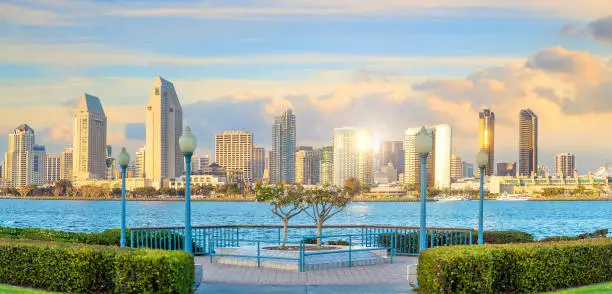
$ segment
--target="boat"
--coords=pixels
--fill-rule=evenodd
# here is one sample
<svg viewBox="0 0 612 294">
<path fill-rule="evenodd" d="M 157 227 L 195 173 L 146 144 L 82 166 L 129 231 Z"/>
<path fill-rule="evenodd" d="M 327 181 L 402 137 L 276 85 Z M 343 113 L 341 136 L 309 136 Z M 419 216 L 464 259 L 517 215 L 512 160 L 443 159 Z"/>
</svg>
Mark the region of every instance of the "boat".
<svg viewBox="0 0 612 294">
<path fill-rule="evenodd" d="M 496 200 L 505 201 L 526 201 L 532 198 L 531 197 L 531 196 L 519 194 L 513 194 L 503 193 L 503 194 L 497 197 Z"/>
<path fill-rule="evenodd" d="M 448 202 L 465 201 L 469 201 L 470 199 L 470 197 L 465 195 L 453 195 L 451 196 L 447 195 L 443 195 L 435 198 L 434 199 L 440 202 Z"/>
</svg>

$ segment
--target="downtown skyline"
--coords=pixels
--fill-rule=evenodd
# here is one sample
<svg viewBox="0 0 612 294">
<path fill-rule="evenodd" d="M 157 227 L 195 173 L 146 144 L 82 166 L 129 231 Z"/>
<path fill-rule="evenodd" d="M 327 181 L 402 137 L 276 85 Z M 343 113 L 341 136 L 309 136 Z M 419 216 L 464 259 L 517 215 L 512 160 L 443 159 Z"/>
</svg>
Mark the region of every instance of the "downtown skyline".
<svg viewBox="0 0 612 294">
<path fill-rule="evenodd" d="M 137 10 L 125 3 L 80 2 L 70 7 L 61 1 L 51 5 L 8 1 L 1 4 L 4 12 L 22 8 L 19 19 L 6 15 L 2 20 L 0 72 L 4 73 L 0 83 L 0 133 L 8 134 L 19 124 L 26 123 L 37 130 L 37 143 L 47 146 L 47 153 L 59 153 L 72 142 L 74 101 L 84 91 L 101 97 L 108 120 L 108 143 L 116 150 L 125 144 L 132 155 L 144 144 L 145 106 L 154 76 L 161 75 L 173 81 L 183 106 L 184 123 L 192 127 L 202 150 L 212 154 L 215 134 L 228 130 L 242 130 L 252 132 L 256 142 L 269 150 L 272 145 L 269 133 L 273 118 L 289 105 L 298 117 L 297 144 L 321 147 L 330 144 L 333 128 L 351 126 L 370 129 L 378 140 L 400 141 L 405 128 L 448 123 L 453 129 L 453 152 L 472 163 L 477 151 L 477 113 L 486 107 L 496 113 L 495 162 L 518 162 L 518 110 L 529 108 L 539 115 L 539 163 L 553 169 L 555 154 L 570 151 L 580 159 L 576 167 L 581 171 L 594 170 L 610 160 L 610 139 L 599 130 L 612 119 L 611 91 L 610 38 L 606 33 L 610 23 L 607 4 L 564 1 L 536 6 L 522 1 L 457 4 L 436 0 L 437 7 L 423 7 L 418 4 L 389 1 L 372 5 L 370 14 L 364 15 L 349 7 L 331 7 L 351 4 L 318 4 L 314 7 L 290 1 L 283 8 L 267 14 L 276 4 L 264 1 L 263 10 L 245 6 L 240 9 L 220 10 L 215 17 L 205 14 L 195 17 L 187 12 L 196 4 L 160 4 Z M 155 37 L 169 41 L 148 47 L 150 27 L 160 25 L 171 18 L 176 20 Z M 78 29 L 79 18 L 94 11 L 110 16 L 104 19 L 89 16 L 86 30 Z M 112 21 L 121 21 L 125 30 L 107 30 Z M 7 136 L 0 136 L 0 152 L 6 152 Z M 199 35 L 192 28 L 205 26 Z"/>
</svg>

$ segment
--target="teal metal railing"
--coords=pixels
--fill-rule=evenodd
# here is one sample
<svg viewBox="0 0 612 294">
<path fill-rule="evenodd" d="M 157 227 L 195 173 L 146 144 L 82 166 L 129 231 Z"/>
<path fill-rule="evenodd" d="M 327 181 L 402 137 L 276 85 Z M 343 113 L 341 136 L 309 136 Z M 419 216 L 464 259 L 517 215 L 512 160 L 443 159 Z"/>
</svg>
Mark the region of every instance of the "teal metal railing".
<svg viewBox="0 0 612 294">
<path fill-rule="evenodd" d="M 259 240 L 280 244 L 282 233 L 282 226 L 276 225 L 223 225 L 219 226 L 192 226 L 192 243 L 194 255 L 209 255 L 215 248 L 232 247 L 238 247 L 249 239 L 253 242 Z M 351 235 L 351 241 L 364 247 L 368 247 L 378 244 L 383 244 L 387 246 L 394 246 L 396 255 L 418 255 L 419 227 L 395 226 L 361 225 L 329 225 L 323 227 L 322 235 L 328 236 Z M 184 227 L 146 227 L 130 229 L 130 247 L 135 248 L 145 248 L 175 250 L 183 250 L 184 244 Z M 427 228 L 427 243 L 428 247 L 459 245 L 472 245 L 472 229 L 450 228 Z M 287 243 L 298 244 L 307 236 L 316 236 L 316 226 L 297 225 L 289 226 L 287 234 Z"/>
</svg>

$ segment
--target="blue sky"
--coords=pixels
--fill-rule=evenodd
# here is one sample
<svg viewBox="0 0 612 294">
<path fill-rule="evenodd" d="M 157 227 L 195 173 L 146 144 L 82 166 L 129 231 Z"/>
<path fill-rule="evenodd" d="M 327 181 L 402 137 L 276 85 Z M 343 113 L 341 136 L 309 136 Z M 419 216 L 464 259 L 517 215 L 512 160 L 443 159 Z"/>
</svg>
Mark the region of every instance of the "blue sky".
<svg viewBox="0 0 612 294">
<path fill-rule="evenodd" d="M 125 145 L 133 152 L 144 144 L 141 133 L 146 101 L 157 74 L 174 82 L 185 110 L 186 123 L 193 125 L 203 153 L 212 150 L 214 133 L 235 129 L 252 130 L 256 142 L 269 147 L 271 119 L 285 107 L 294 107 L 298 121 L 298 143 L 319 146 L 330 144 L 333 127 L 359 126 L 371 129 L 379 139 L 400 140 L 405 128 L 445 122 L 453 127 L 454 151 L 471 162 L 476 152 L 477 111 L 490 106 L 498 115 L 496 160 L 517 161 L 516 120 L 519 109 L 530 107 L 541 116 L 540 161 L 551 168 L 555 152 L 576 152 L 579 171 L 593 170 L 612 158 L 610 140 L 597 126 L 608 124 L 612 116 L 612 2 L 597 0 L 576 1 L 478 0 L 455 1 L 447 0 L 316 1 L 294 0 L 193 1 L 168 2 L 154 1 L 84 1 L 54 0 L 0 1 L 0 118 L 0 133 L 8 133 L 17 125 L 27 122 L 36 130 L 38 143 L 44 144 L 54 153 L 71 144 L 74 100 L 86 91 L 100 97 L 109 118 L 109 143 L 117 147 Z M 6 150 L 6 136 L 0 136 L 0 151 Z"/>
</svg>

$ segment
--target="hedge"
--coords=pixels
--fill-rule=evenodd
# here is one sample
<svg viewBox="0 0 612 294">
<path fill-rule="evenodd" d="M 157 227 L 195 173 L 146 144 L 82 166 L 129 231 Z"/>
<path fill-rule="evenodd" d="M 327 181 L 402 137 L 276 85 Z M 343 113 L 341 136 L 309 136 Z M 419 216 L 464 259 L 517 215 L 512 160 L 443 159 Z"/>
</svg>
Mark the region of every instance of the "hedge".
<svg viewBox="0 0 612 294">
<path fill-rule="evenodd" d="M 194 282 L 194 261 L 191 255 L 178 251 L 166 251 L 143 249 L 131 249 L 115 247 L 64 243 L 45 242 L 26 240 L 12 240 L 0 239 L 0 283 L 62 292 L 79 293 L 190 293 Z"/>
<path fill-rule="evenodd" d="M 530 233 L 513 230 L 508 230 L 504 231 L 483 231 L 483 240 L 485 244 L 498 244 L 521 243 L 525 243 L 532 242 L 536 239 Z M 472 231 L 473 244 L 477 244 L 478 238 L 478 231 Z"/>
<path fill-rule="evenodd" d="M 418 278 L 420 290 L 425 293 L 528 293 L 548 291 L 605 282 L 612 280 L 612 239 L 607 238 L 574 241 L 496 245 L 439 247 L 431 248 L 420 253 L 418 267 Z"/>
<path fill-rule="evenodd" d="M 49 241 L 66 242 L 103 245 L 120 245 L 120 229 L 110 229 L 102 232 L 84 233 L 58 231 L 49 229 L 33 228 L 18 228 L 4 227 L 0 226 L 0 238 L 11 239 L 24 239 L 44 241 Z M 129 241 L 129 229 L 126 233 Z"/>
</svg>

